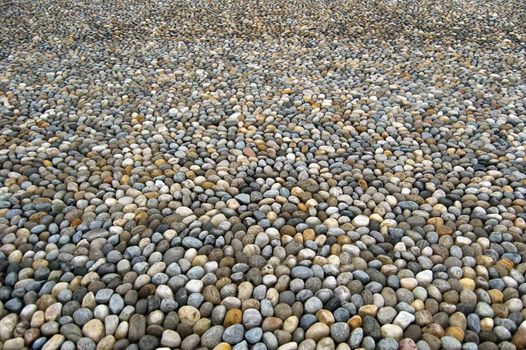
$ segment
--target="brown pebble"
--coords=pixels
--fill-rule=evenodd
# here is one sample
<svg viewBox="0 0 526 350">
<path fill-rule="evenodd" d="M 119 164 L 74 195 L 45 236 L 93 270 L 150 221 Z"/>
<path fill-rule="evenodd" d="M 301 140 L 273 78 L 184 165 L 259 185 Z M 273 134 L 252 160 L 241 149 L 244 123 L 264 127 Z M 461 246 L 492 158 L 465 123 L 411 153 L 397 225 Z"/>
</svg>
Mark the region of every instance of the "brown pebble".
<svg viewBox="0 0 526 350">
<path fill-rule="evenodd" d="M 281 328 L 283 324 L 283 322 L 280 318 L 274 317 L 268 317 L 263 320 L 262 327 L 263 331 L 274 331 Z"/>
<path fill-rule="evenodd" d="M 239 309 L 231 309 L 230 311 L 229 309 L 225 316 L 223 326 L 228 327 L 232 325 L 241 323 L 242 319 L 242 311 Z"/>
</svg>

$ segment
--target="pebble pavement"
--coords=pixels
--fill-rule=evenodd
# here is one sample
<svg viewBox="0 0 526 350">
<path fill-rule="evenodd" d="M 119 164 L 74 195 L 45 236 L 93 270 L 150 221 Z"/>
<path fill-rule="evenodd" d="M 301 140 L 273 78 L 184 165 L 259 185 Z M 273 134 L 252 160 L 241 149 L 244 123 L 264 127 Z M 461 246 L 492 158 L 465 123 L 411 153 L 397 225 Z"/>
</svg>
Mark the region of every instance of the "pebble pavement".
<svg viewBox="0 0 526 350">
<path fill-rule="evenodd" d="M 32 349 L 91 350 L 215 349 L 220 350 L 377 350 L 520 350 L 526 348 L 526 25 L 526 4 L 522 1 L 451 0 L 439 1 L 304 0 L 86 1 L 75 0 L 5 1 L 0 1 L 0 347 L 4 350 Z"/>
</svg>

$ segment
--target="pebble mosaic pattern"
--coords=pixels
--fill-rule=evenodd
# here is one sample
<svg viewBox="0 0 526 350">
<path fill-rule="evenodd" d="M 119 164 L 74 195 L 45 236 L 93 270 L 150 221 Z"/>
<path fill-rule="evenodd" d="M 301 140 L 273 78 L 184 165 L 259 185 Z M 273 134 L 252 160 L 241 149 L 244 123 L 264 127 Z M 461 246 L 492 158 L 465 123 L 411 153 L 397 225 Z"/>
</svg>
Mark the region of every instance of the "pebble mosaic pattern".
<svg viewBox="0 0 526 350">
<path fill-rule="evenodd" d="M 51 350 L 137 350 L 170 349 L 261 350 L 521 350 L 526 348 L 526 4 L 522 1 L 450 0 L 438 1 L 307 0 L 83 1 L 78 0 L 2 1 L 0 5 L 0 344 L 2 350 L 36 349 Z"/>
</svg>

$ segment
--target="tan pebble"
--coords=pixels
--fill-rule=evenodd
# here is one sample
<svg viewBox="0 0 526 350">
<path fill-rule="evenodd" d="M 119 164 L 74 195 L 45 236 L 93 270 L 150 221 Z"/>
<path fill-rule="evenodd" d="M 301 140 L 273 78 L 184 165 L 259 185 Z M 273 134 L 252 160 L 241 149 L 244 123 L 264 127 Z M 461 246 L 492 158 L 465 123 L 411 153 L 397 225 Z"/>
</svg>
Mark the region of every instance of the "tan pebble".
<svg viewBox="0 0 526 350">
<path fill-rule="evenodd" d="M 261 328 L 262 326 L 263 331 L 274 331 L 281 328 L 283 324 L 283 322 L 280 318 L 276 317 L 268 317 L 264 319 Z"/>
<path fill-rule="evenodd" d="M 314 341 L 318 341 L 323 338 L 329 335 L 330 331 L 330 327 L 325 324 L 320 322 L 314 324 L 306 331 L 305 336 L 308 339 L 313 339 Z"/>
<path fill-rule="evenodd" d="M 461 312 L 454 312 L 450 317 L 449 322 L 451 326 L 459 327 L 464 330 L 466 329 L 467 325 L 467 320 L 465 314 Z"/>
<path fill-rule="evenodd" d="M 201 319 L 197 321 L 197 322 L 193 327 L 193 329 L 192 329 L 194 333 L 200 336 L 208 330 L 211 326 L 211 320 L 206 318 L 201 318 Z"/>
<path fill-rule="evenodd" d="M 192 261 L 192 266 L 201 266 L 201 267 L 205 265 L 208 261 L 208 257 L 205 255 L 196 255 Z"/>
<path fill-rule="evenodd" d="M 472 268 L 467 266 L 462 268 L 463 272 L 463 277 L 466 278 L 471 279 L 475 279 L 477 275 L 475 270 Z"/>
<path fill-rule="evenodd" d="M 0 339 L 1 341 L 5 341 L 11 338 L 18 322 L 18 315 L 14 313 L 12 313 L 7 315 L 0 320 Z M 43 322 L 43 316 L 42 318 L 42 324 Z"/>
<path fill-rule="evenodd" d="M 414 300 L 411 304 L 412 307 L 415 308 L 416 311 L 420 311 L 425 309 L 425 305 L 423 301 L 418 299 L 416 300 Z"/>
<path fill-rule="evenodd" d="M 288 332 L 292 334 L 297 328 L 299 323 L 299 321 L 298 317 L 294 316 L 290 316 L 284 321 L 283 325 L 283 329 Z"/>
<path fill-rule="evenodd" d="M 38 298 L 38 299 L 36 303 L 39 309 L 43 311 L 44 311 L 53 304 L 57 302 L 57 299 L 50 294 L 45 294 Z"/>
<path fill-rule="evenodd" d="M 489 256 L 484 255 L 480 255 L 476 257 L 476 263 L 485 267 L 490 267 L 494 265 L 494 259 Z"/>
<path fill-rule="evenodd" d="M 230 344 L 223 342 L 215 346 L 213 350 L 231 350 L 232 348 Z"/>
<path fill-rule="evenodd" d="M 516 218 L 514 222 L 514 226 L 518 228 L 523 231 L 525 231 L 526 229 L 526 221 L 522 218 Z"/>
<path fill-rule="evenodd" d="M 358 315 L 354 315 L 356 316 L 351 317 L 347 322 L 351 330 L 357 328 L 361 327 L 362 323 L 362 317 Z"/>
<path fill-rule="evenodd" d="M 45 315 L 43 311 L 41 310 L 37 310 L 33 315 L 31 319 L 31 323 L 30 324 L 32 328 L 39 328 L 44 324 L 45 320 Z"/>
<path fill-rule="evenodd" d="M 496 263 L 496 267 L 497 266 L 504 268 L 504 269 L 509 272 L 510 270 L 514 268 L 514 263 L 510 260 L 505 258 L 501 258 L 503 259 L 499 259 Z"/>
<path fill-rule="evenodd" d="M 58 349 L 65 340 L 65 336 L 61 334 L 56 334 L 48 340 L 44 345 L 42 348 L 42 350 L 54 350 Z"/>
<path fill-rule="evenodd" d="M 436 228 L 436 230 L 440 237 L 441 236 L 448 235 L 452 235 L 453 231 L 454 230 L 450 227 L 445 225 L 438 225 Z"/>
<path fill-rule="evenodd" d="M 81 283 L 83 286 L 87 286 L 92 282 L 95 280 L 99 280 L 100 278 L 98 274 L 96 272 L 92 271 L 90 272 L 88 272 L 82 279 Z"/>
<path fill-rule="evenodd" d="M 522 350 L 526 349 L 526 321 L 523 321 L 518 328 L 513 337 L 511 341 L 515 346 L 518 350 Z"/>
<path fill-rule="evenodd" d="M 89 321 L 82 327 L 82 331 L 84 335 L 90 338 L 94 341 L 97 342 L 101 340 L 104 335 L 104 326 L 102 322 L 97 319 L 93 319 Z"/>
<path fill-rule="evenodd" d="M 49 264 L 49 262 L 43 259 L 36 259 L 32 264 L 33 269 L 36 269 L 42 267 L 47 267 Z M 53 295 L 53 292 L 52 293 Z"/>
<path fill-rule="evenodd" d="M 199 310 L 192 306 L 186 305 L 184 306 L 183 306 L 179 309 L 178 314 L 180 320 L 182 324 L 190 326 L 194 326 L 201 317 Z"/>
<path fill-rule="evenodd" d="M 11 339 L 5 341 L 3 345 L 3 350 L 18 350 L 23 348 L 24 346 L 24 339 L 20 337 L 15 338 Z M 46 348 L 45 347 L 45 344 L 44 346 L 42 349 Z"/>
<path fill-rule="evenodd" d="M 247 299 L 251 297 L 253 290 L 253 285 L 249 282 L 245 281 L 240 284 L 238 288 L 238 298 L 241 300 Z"/>
<path fill-rule="evenodd" d="M 482 330 L 486 331 L 490 331 L 492 330 L 494 326 L 494 322 L 492 318 L 487 317 L 482 319 L 481 318 L 480 325 Z"/>
<path fill-rule="evenodd" d="M 433 217 L 435 218 L 431 218 L 427 219 L 427 223 L 430 225 L 436 226 L 443 225 L 444 223 L 444 219 L 437 217 Z"/>
<path fill-rule="evenodd" d="M 9 254 L 8 261 L 11 263 L 18 263 L 22 261 L 23 255 L 19 250 L 15 250 Z"/>
<path fill-rule="evenodd" d="M 334 340 L 330 337 L 325 337 L 319 341 L 316 347 L 316 350 L 333 350 L 335 349 L 335 345 Z"/>
<path fill-rule="evenodd" d="M 432 335 L 438 338 L 441 338 L 443 335 L 444 337 L 445 332 L 442 326 L 436 323 L 431 323 L 422 329 L 423 333 L 427 333 Z"/>
<path fill-rule="evenodd" d="M 26 345 L 32 344 L 33 341 L 37 339 L 40 335 L 40 329 L 36 328 L 31 328 L 27 330 L 26 330 L 23 335 L 24 339 Z"/>
<path fill-rule="evenodd" d="M 336 348 L 336 350 L 351 350 L 350 346 L 348 344 L 344 343 L 340 343 Z"/>
<path fill-rule="evenodd" d="M 463 288 L 466 289 L 473 291 L 475 289 L 476 285 L 474 280 L 467 278 L 461 278 L 463 279 L 459 280 L 460 283 Z"/>
<path fill-rule="evenodd" d="M 306 241 L 310 240 L 314 240 L 316 236 L 315 235 L 315 231 L 312 229 L 306 229 L 303 233 L 303 239 Z"/>
<path fill-rule="evenodd" d="M 88 292 L 84 297 L 82 303 L 82 307 L 86 308 L 93 309 L 95 308 L 97 304 L 93 292 Z"/>
<path fill-rule="evenodd" d="M 108 335 L 103 338 L 100 341 L 97 345 L 96 350 L 112 350 L 116 341 L 113 335 Z"/>
<path fill-rule="evenodd" d="M 122 321 L 118 326 L 115 332 L 115 337 L 117 340 L 126 338 L 128 334 L 129 324 L 127 321 Z"/>
<path fill-rule="evenodd" d="M 451 336 L 455 338 L 460 341 L 463 341 L 464 337 L 464 331 L 462 328 L 453 326 L 452 327 L 448 327 L 445 332 L 446 337 L 447 336 Z"/>
<path fill-rule="evenodd" d="M 242 301 L 241 309 L 244 313 L 244 311 L 251 308 L 256 309 L 260 309 L 260 303 L 258 300 L 254 299 L 247 299 Z"/>
<path fill-rule="evenodd" d="M 417 285 L 418 287 L 418 281 L 414 278 L 407 277 L 409 278 L 404 278 L 400 279 L 400 286 L 409 290 L 413 290 Z"/>
<path fill-rule="evenodd" d="M 58 283 L 52 288 L 51 295 L 56 298 L 61 290 L 69 288 L 68 287 L 68 283 L 64 282 L 59 282 L 61 283 Z"/>
<path fill-rule="evenodd" d="M 370 304 L 368 305 L 364 305 L 361 307 L 360 308 L 358 314 L 362 317 L 366 316 L 366 315 L 375 317 L 378 310 L 378 308 L 376 305 Z"/>
<path fill-rule="evenodd" d="M 62 304 L 58 303 L 54 303 L 47 308 L 45 312 L 45 320 L 48 321 L 54 321 L 58 319 L 60 317 L 62 309 Z"/>
<path fill-rule="evenodd" d="M 330 311 L 323 309 L 316 311 L 316 316 L 319 322 L 321 322 L 330 326 L 333 324 L 334 324 L 335 320 L 333 315 Z"/>
<path fill-rule="evenodd" d="M 230 311 L 229 309 L 225 316 L 223 326 L 228 327 L 232 325 L 241 323 L 242 319 L 242 311 L 239 309 L 231 309 Z"/>
</svg>

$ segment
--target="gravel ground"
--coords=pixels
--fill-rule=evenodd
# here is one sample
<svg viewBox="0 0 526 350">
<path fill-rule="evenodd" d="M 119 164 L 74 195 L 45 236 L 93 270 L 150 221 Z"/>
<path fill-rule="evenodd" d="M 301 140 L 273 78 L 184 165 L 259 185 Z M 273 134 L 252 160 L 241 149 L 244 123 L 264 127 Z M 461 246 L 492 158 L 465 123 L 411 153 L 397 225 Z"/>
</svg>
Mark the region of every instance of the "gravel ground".
<svg viewBox="0 0 526 350">
<path fill-rule="evenodd" d="M 308 350 L 440 350 L 520 350 L 526 347 L 526 5 L 523 1 L 331 1 L 238 0 L 154 1 L 2 1 L 0 5 L 0 344 L 2 350 L 36 349 L 87 350 L 125 349 Z"/>
</svg>

